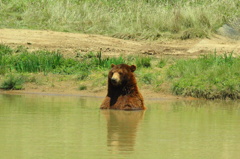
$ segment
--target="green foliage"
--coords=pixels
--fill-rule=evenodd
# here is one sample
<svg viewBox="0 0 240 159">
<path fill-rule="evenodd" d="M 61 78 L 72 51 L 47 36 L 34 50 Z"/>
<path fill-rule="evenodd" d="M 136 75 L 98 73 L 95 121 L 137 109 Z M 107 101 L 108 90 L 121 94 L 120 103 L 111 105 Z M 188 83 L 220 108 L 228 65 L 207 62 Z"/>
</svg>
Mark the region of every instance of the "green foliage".
<svg viewBox="0 0 240 159">
<path fill-rule="evenodd" d="M 120 64 L 125 63 L 125 61 L 121 56 L 117 58 L 107 58 L 100 61 L 99 60 L 99 64 L 97 61 L 97 66 L 99 67 L 106 68 L 110 68 L 108 67 L 112 65 L 110 64 L 116 64 L 116 65 Z"/>
<path fill-rule="evenodd" d="M 20 75 L 15 75 L 11 74 L 7 76 L 6 77 L 6 78 L 2 83 L 0 87 L 2 89 L 10 90 L 11 89 L 15 90 L 19 90 L 23 89 L 23 85 L 25 81 L 25 80 L 24 76 Z"/>
<path fill-rule="evenodd" d="M 81 90 L 87 90 L 87 86 L 85 85 L 80 85 L 78 89 Z"/>
<path fill-rule="evenodd" d="M 12 54 L 13 50 L 8 46 L 6 45 L 0 44 L 0 57 L 4 55 L 7 55 Z"/>
<path fill-rule="evenodd" d="M 52 72 L 54 73 L 67 75 L 72 74 L 79 72 L 84 71 L 88 72 L 88 69 L 91 67 L 89 66 L 88 68 L 88 63 L 87 65 L 86 61 L 81 61 L 81 62 L 74 59 L 68 58 L 63 58 L 62 57 L 61 62 Z"/>
<path fill-rule="evenodd" d="M 222 55 L 212 54 L 204 55 L 195 59 L 177 59 L 172 65 L 171 61 L 167 66 L 167 58 L 156 59 L 156 60 L 146 56 L 108 57 L 102 57 L 101 52 L 97 53 L 91 52 L 76 59 L 68 58 L 64 58 L 59 52 L 37 51 L 31 53 L 24 49 L 17 49 L 20 50 L 16 53 L 10 48 L 8 46 L 0 45 L 0 73 L 2 81 L 0 88 L 5 89 L 22 89 L 24 82 L 30 82 L 39 83 L 35 77 L 36 73 L 40 72 L 47 73 L 52 73 L 62 75 L 75 75 L 75 79 L 80 81 L 84 80 L 88 80 L 93 83 L 91 87 L 97 87 L 106 85 L 106 80 L 111 64 L 129 63 L 137 65 L 138 68 L 136 72 L 137 77 L 141 85 L 142 84 L 157 91 L 159 91 L 165 88 L 170 88 L 166 85 L 172 84 L 172 93 L 179 95 L 190 96 L 209 99 L 228 99 L 240 99 L 240 75 L 239 71 L 240 65 L 240 57 L 234 57 L 231 53 Z M 31 78 L 27 79 L 22 75 L 18 75 L 26 72 L 27 74 L 31 73 Z M 88 88 L 85 85 L 79 86 L 80 91 Z M 151 62 L 156 65 L 151 66 Z"/>
<path fill-rule="evenodd" d="M 136 63 L 137 67 L 141 67 L 139 68 L 143 67 L 146 68 L 151 67 L 151 58 L 147 56 L 139 56 L 137 57 L 136 58 Z"/>
<path fill-rule="evenodd" d="M 53 52 L 54 53 L 50 53 L 45 51 L 39 51 L 32 53 L 24 52 L 11 57 L 10 64 L 12 65 L 12 69 L 14 69 L 19 72 L 48 72 L 56 68 L 60 65 L 63 58 L 61 54 Z"/>
<path fill-rule="evenodd" d="M 184 30 L 181 35 L 180 38 L 183 40 L 197 38 L 201 38 L 208 37 L 209 34 L 210 36 L 209 30 L 198 28 L 191 28 Z"/>
<path fill-rule="evenodd" d="M 151 85 L 154 79 L 154 75 L 151 73 L 148 73 L 144 74 L 141 78 L 141 82 L 142 80 L 144 84 L 148 84 L 149 85 L 150 83 Z"/>
<path fill-rule="evenodd" d="M 167 63 L 167 59 L 162 58 L 158 61 L 157 66 L 157 67 L 161 68 L 165 67 Z"/>
<path fill-rule="evenodd" d="M 80 80 L 84 80 L 89 76 L 89 72 L 80 72 L 76 79 L 82 81 Z"/>
<path fill-rule="evenodd" d="M 115 37 L 127 39 L 150 39 L 154 40 L 159 38 L 166 37 L 174 38 L 179 37 L 183 39 L 198 37 L 206 37 L 225 23 L 231 22 L 229 21 L 240 16 L 239 9 L 239 0 L 224 1 L 214 0 L 158 0 L 106 0 L 102 1 L 96 0 L 43 0 L 39 1 L 27 0 L 2 0 L 0 3 L 0 27 L 17 28 L 48 29 L 60 31 L 73 32 L 90 33 L 114 36 Z"/>
<path fill-rule="evenodd" d="M 46 73 L 51 72 L 59 74 L 66 74 L 64 75 L 73 74 L 80 74 L 79 79 L 85 79 L 92 70 L 109 68 L 111 64 L 120 64 L 126 62 L 122 56 L 118 57 L 108 58 L 110 57 L 103 58 L 100 53 L 95 53 L 91 52 L 83 56 L 79 60 L 70 58 L 64 58 L 59 52 L 39 51 L 31 52 L 31 53 L 24 49 L 17 49 L 17 53 L 13 53 L 13 52 L 8 46 L 0 45 L 0 74 L 4 74 L 7 72 L 17 71 L 18 72 L 44 72 Z"/>
<path fill-rule="evenodd" d="M 182 95 L 212 99 L 218 98 L 225 99 L 227 98 L 236 99 L 240 98 L 240 75 L 239 71 L 240 63 L 240 58 L 235 58 L 230 54 L 219 55 L 213 54 L 205 55 L 197 59 L 180 60 L 176 62 L 176 64 L 171 66 L 168 71 L 168 76 L 173 82 L 172 92 L 178 95 Z"/>
<path fill-rule="evenodd" d="M 14 49 L 14 52 L 19 53 L 28 52 L 27 49 L 27 47 L 20 45 L 16 47 L 18 48 Z"/>
<path fill-rule="evenodd" d="M 101 51 L 100 51 L 93 60 L 93 64 L 98 67 L 103 68 L 110 68 L 108 67 L 112 64 L 117 64 L 115 65 L 121 64 L 127 62 L 122 58 L 124 57 L 119 56 L 121 57 L 116 57 L 108 58 L 110 57 L 104 58 L 102 58 L 102 54 Z"/>
<path fill-rule="evenodd" d="M 8 64 L 7 66 L 6 62 L 6 56 L 11 55 L 13 51 L 10 47 L 2 44 L 0 44 L 0 75 L 4 75 L 7 71 Z"/>
</svg>

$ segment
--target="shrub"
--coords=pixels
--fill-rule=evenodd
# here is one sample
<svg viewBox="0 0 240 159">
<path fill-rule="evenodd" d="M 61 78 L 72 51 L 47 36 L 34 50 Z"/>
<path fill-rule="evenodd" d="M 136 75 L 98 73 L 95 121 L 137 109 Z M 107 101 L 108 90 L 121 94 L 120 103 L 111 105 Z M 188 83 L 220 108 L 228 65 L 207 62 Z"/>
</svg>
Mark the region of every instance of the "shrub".
<svg viewBox="0 0 240 159">
<path fill-rule="evenodd" d="M 136 58 L 136 63 L 137 67 L 142 67 L 146 68 L 151 67 L 151 58 L 146 56 L 139 56 L 137 57 Z"/>
<path fill-rule="evenodd" d="M 157 75 L 153 73 L 148 71 L 148 72 L 145 73 L 145 71 L 140 71 L 142 72 L 137 74 L 137 75 L 140 81 L 143 82 L 143 83 L 148 85 L 153 84 L 157 81 L 156 80 Z"/>
<path fill-rule="evenodd" d="M 4 55 L 12 54 L 13 50 L 8 46 L 6 45 L 0 44 L 0 58 L 3 54 Z"/>
<path fill-rule="evenodd" d="M 172 89 L 173 93 L 178 94 L 176 95 L 181 95 L 205 98 L 210 99 L 220 98 L 224 99 L 228 98 L 235 99 L 240 98 L 240 76 L 239 72 L 240 62 L 240 58 L 235 58 L 230 54 L 219 55 L 213 54 L 205 55 L 197 59 L 179 60 L 172 66 L 168 70 L 168 77 L 173 81 Z"/>
<path fill-rule="evenodd" d="M 10 90 L 11 89 L 15 90 L 19 90 L 23 89 L 23 85 L 25 81 L 24 77 L 21 75 L 14 75 L 10 74 L 9 76 L 6 76 L 6 78 L 1 85 L 0 89 L 1 88 L 2 89 Z"/>
<path fill-rule="evenodd" d="M 117 64 L 115 65 L 121 64 L 126 62 L 123 58 L 122 56 L 118 57 L 114 57 L 108 58 L 110 57 L 104 58 L 102 58 L 102 54 L 101 51 L 100 51 L 93 60 L 93 64 L 98 67 L 101 68 L 108 68 L 112 65 L 110 64 Z"/>
<path fill-rule="evenodd" d="M 80 72 L 76 79 L 81 81 L 82 80 L 86 79 L 88 77 L 89 73 L 90 72 Z"/>
<path fill-rule="evenodd" d="M 87 90 L 87 86 L 85 85 L 80 85 L 78 89 L 81 90 Z"/>
<path fill-rule="evenodd" d="M 11 69 L 13 70 L 13 69 L 19 72 L 48 72 L 54 69 L 58 66 L 61 65 L 61 61 L 63 58 L 61 54 L 54 52 L 41 51 L 37 51 L 32 53 L 26 52 L 10 56 L 5 61 L 6 64 L 10 65 Z"/>
<path fill-rule="evenodd" d="M 167 64 L 167 60 L 162 58 L 162 60 L 161 58 L 159 62 L 158 60 L 157 67 L 162 68 Z"/>
</svg>

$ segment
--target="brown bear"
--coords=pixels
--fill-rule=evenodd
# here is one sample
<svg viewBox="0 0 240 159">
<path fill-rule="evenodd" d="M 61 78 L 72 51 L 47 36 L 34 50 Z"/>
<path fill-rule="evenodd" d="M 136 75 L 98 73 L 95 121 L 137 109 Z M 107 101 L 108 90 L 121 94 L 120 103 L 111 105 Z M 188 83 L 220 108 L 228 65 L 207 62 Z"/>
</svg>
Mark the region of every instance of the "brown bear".
<svg viewBox="0 0 240 159">
<path fill-rule="evenodd" d="M 121 64 L 117 65 L 112 64 L 108 76 L 108 90 L 107 95 L 104 100 L 100 107 L 102 109 L 109 109 L 130 110 L 143 110 L 147 108 L 144 105 L 143 97 L 142 96 L 138 89 L 137 84 L 134 73 L 132 73 L 136 70 L 136 66 L 134 65 L 128 66 L 130 65 L 125 64 Z"/>
</svg>

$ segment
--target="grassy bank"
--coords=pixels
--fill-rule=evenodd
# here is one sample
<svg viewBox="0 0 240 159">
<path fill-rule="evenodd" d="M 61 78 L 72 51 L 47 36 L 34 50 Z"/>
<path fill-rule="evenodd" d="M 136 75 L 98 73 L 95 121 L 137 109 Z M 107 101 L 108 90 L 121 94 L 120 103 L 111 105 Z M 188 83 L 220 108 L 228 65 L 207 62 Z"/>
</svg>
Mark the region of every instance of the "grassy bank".
<svg viewBox="0 0 240 159">
<path fill-rule="evenodd" d="M 75 83 L 75 89 L 93 91 L 106 90 L 108 72 L 112 63 L 117 64 L 124 63 L 137 65 L 136 75 L 140 89 L 147 89 L 156 92 L 170 92 L 177 95 L 197 97 L 197 98 L 216 99 L 240 99 L 240 75 L 239 71 L 240 65 L 240 57 L 233 57 L 232 54 L 227 54 L 221 55 L 211 54 L 202 56 L 196 59 L 176 59 L 167 57 L 158 59 L 148 56 L 121 56 L 116 58 L 112 57 L 104 57 L 103 59 L 101 52 L 95 53 L 92 52 L 83 54 L 80 53 L 78 57 L 72 58 L 64 58 L 61 53 L 57 52 L 41 51 L 29 52 L 22 47 L 15 48 L 11 48 L 5 45 L 0 45 L 0 89 L 24 89 L 24 86 L 29 83 L 36 86 L 41 85 L 50 85 L 52 88 L 62 81 L 68 82 L 70 81 Z"/>
<path fill-rule="evenodd" d="M 24 83 L 43 84 L 45 79 L 45 83 L 49 83 L 49 77 L 54 77 L 56 81 L 74 81 L 80 87 L 77 87 L 81 90 L 98 88 L 106 86 L 108 72 L 112 63 L 117 64 L 126 63 L 131 64 L 135 64 L 142 71 L 138 71 L 139 77 L 143 77 L 141 81 L 142 85 L 147 84 L 153 84 L 154 80 L 150 77 L 157 76 L 156 74 L 149 76 L 150 72 L 149 72 L 151 65 L 151 58 L 147 57 L 133 56 L 121 57 L 107 57 L 103 58 L 101 52 L 91 52 L 83 54 L 79 53 L 77 57 L 73 58 L 64 58 L 61 53 L 57 52 L 41 51 L 29 52 L 24 48 L 20 46 L 20 47 L 13 49 L 8 46 L 4 45 L 0 45 L 0 70 L 1 82 L 0 88 L 5 89 L 24 89 Z"/>
<path fill-rule="evenodd" d="M 83 1 L 75 0 L 43 0 L 39 1 L 31 0 L 0 0 L 0 27 L 14 28 L 47 29 L 59 31 L 74 32 L 89 33 L 106 35 L 126 39 L 158 39 L 163 37 L 176 38 L 180 38 L 184 39 L 198 37 L 206 37 L 208 36 L 225 23 L 231 23 L 231 21 L 240 17 L 240 12 L 239 10 L 240 4 L 239 0 L 224 1 L 214 0 L 137 0 L 139 1 L 133 0 L 81 0 Z"/>
<path fill-rule="evenodd" d="M 203 98 L 210 99 L 217 99 L 215 98 L 226 99 L 228 98 L 233 99 L 240 99 L 240 75 L 239 71 L 240 65 L 240 58 L 238 57 L 236 58 L 232 56 L 232 54 L 219 55 L 213 54 L 209 54 L 211 55 L 206 55 L 196 59 L 180 60 L 170 67 L 167 74 L 172 81 L 172 92 L 178 95 L 190 96 Z"/>
</svg>

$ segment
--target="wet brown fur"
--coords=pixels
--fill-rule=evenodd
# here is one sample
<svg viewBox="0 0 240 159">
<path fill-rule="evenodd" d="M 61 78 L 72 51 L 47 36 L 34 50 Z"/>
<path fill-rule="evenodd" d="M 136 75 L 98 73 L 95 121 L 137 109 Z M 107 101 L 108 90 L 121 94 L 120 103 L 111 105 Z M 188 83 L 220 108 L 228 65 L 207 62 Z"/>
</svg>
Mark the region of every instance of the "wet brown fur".
<svg viewBox="0 0 240 159">
<path fill-rule="evenodd" d="M 112 68 L 109 72 L 108 77 L 108 93 L 100 107 L 102 109 L 109 109 L 130 110 L 143 110 L 147 108 L 144 105 L 144 101 L 142 96 L 138 89 L 136 80 L 135 76 L 133 72 L 137 69 L 135 65 L 128 66 L 130 65 L 123 64 L 117 65 L 112 64 Z M 120 83 L 114 85 L 112 81 L 111 82 L 112 75 L 116 72 L 120 74 Z"/>
</svg>

